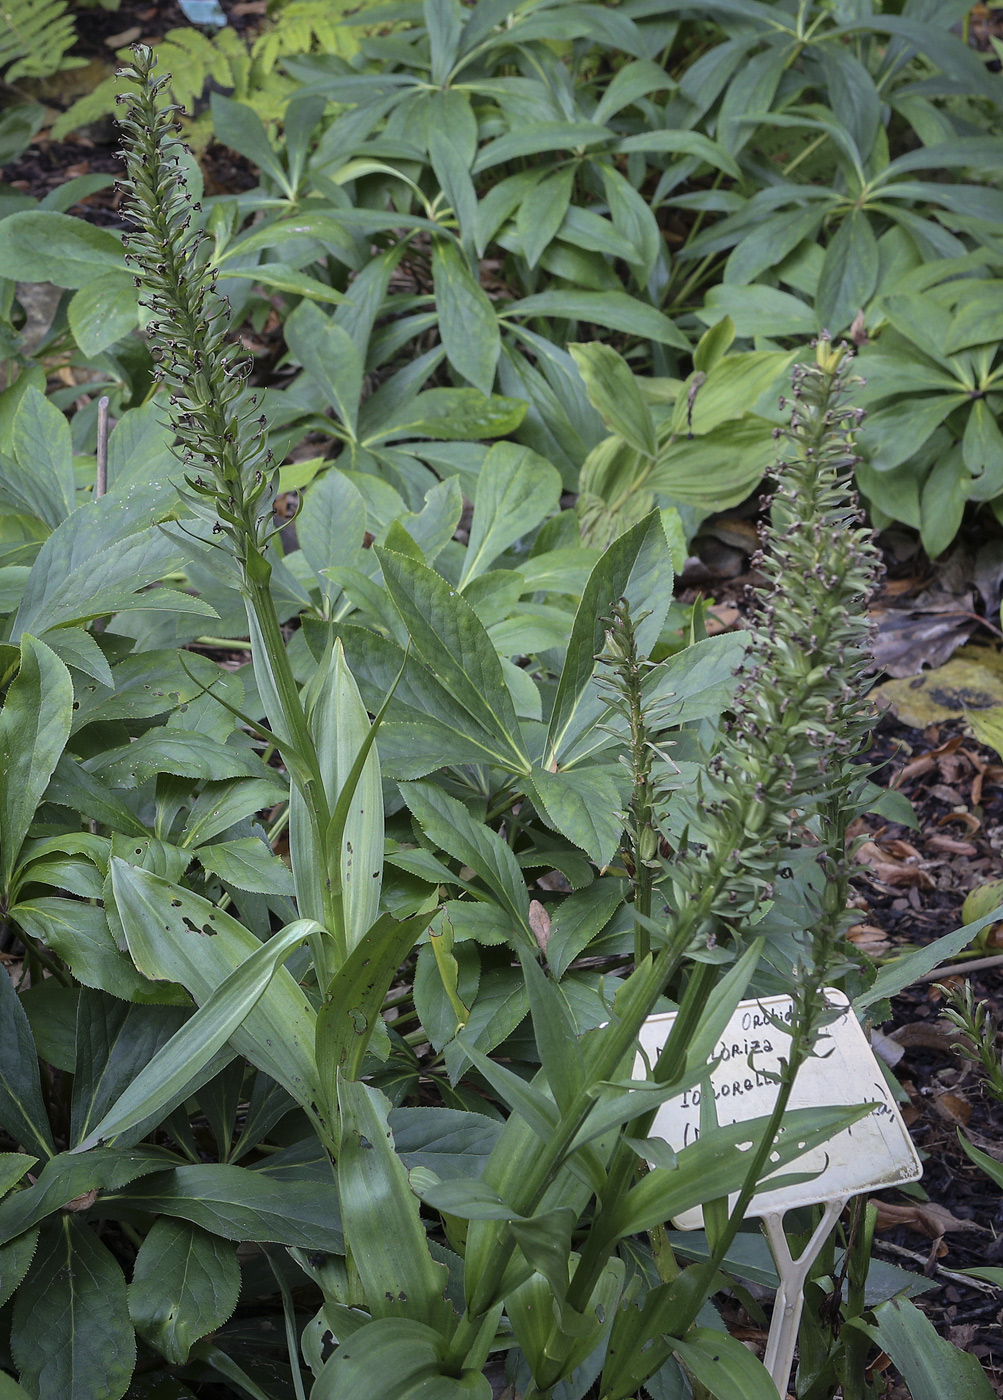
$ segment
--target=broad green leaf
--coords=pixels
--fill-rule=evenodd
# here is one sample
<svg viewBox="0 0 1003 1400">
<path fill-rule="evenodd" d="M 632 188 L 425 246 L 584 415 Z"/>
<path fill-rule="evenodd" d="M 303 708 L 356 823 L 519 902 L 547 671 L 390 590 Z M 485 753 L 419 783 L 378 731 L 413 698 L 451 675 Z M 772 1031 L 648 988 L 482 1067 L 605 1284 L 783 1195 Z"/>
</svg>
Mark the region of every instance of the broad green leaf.
<svg viewBox="0 0 1003 1400">
<path fill-rule="evenodd" d="M 555 984 L 540 967 L 535 954 L 519 948 L 519 957 L 526 983 L 537 1048 L 551 1093 L 561 1110 L 566 1112 L 585 1083 L 585 1066 L 577 1033 L 564 1001 Z"/>
<path fill-rule="evenodd" d="M 22 474 L 17 479 L 23 498 L 33 514 L 54 529 L 74 508 L 76 488 L 73 465 L 73 453 L 69 422 L 56 406 L 30 384 L 18 404 L 13 423 L 12 447 Z"/>
<path fill-rule="evenodd" d="M 704 309 L 696 313 L 707 325 L 714 324 L 726 315 L 733 320 L 738 337 L 764 336 L 792 338 L 810 336 L 817 331 L 817 316 L 813 309 L 798 297 L 779 289 L 765 286 L 741 286 L 728 284 L 712 287 L 705 299 Z"/>
<path fill-rule="evenodd" d="M 297 538 L 307 562 L 318 575 L 333 566 L 354 564 L 363 543 L 367 519 L 365 503 L 358 489 L 345 474 L 336 469 L 330 469 L 312 485 L 305 498 L 296 519 Z M 326 580 L 320 584 L 329 601 L 337 591 Z"/>
<path fill-rule="evenodd" d="M 965 393 L 929 393 L 903 399 L 887 407 L 882 407 L 868 415 L 865 451 L 874 469 L 883 472 L 898 466 L 919 451 L 935 430 L 954 409 L 971 402 Z"/>
<path fill-rule="evenodd" d="M 972 293 L 960 303 L 952 320 L 941 348 L 945 355 L 953 355 L 959 351 L 973 346 L 997 343 L 1001 337 L 1000 327 L 1003 316 L 1003 281 L 977 281 Z"/>
<path fill-rule="evenodd" d="M 37 635 L 55 627 L 84 623 L 101 615 L 129 609 L 173 611 L 214 618 L 217 614 L 207 602 L 172 589 L 147 587 L 183 563 L 184 553 L 160 530 L 138 528 L 126 493 L 122 498 L 111 494 L 74 510 L 44 542 L 34 562 L 11 633 L 12 640 L 27 632 Z"/>
<path fill-rule="evenodd" d="M 108 1247 L 75 1215 L 65 1214 L 44 1225 L 31 1267 L 15 1298 L 10 1350 L 28 1394 L 48 1400 L 121 1400 L 129 1386 L 136 1358 L 135 1338 L 127 1307 L 125 1279 L 120 1266 Z"/>
<path fill-rule="evenodd" d="M 25 1175 L 38 1161 L 37 1157 L 15 1152 L 2 1152 L 0 1156 L 0 1197 L 6 1195 Z"/>
<path fill-rule="evenodd" d="M 29 1268 L 37 1246 L 40 1231 L 36 1228 L 27 1231 L 0 1247 L 0 1306 L 4 1306 L 19 1287 Z M 0 1388 L 0 1400 L 23 1400 L 29 1394 L 20 1388 L 4 1373 L 0 1373 L 10 1384 L 7 1390 Z"/>
<path fill-rule="evenodd" d="M 1003 1164 L 994 1158 L 974 1147 L 959 1129 L 958 1134 L 962 1146 L 965 1152 L 990 1180 L 1003 1189 Z M 997 1269 L 995 1273 L 1001 1273 Z"/>
<path fill-rule="evenodd" d="M 132 1321 L 140 1335 L 172 1365 L 185 1365 L 193 1343 L 222 1326 L 234 1312 L 240 1288 L 240 1270 L 234 1247 L 190 1224 L 164 1218 L 155 1221 L 136 1258 L 132 1282 L 128 1290 L 128 1306 Z"/>
<path fill-rule="evenodd" d="M 304 298 L 286 323 L 285 333 L 290 352 L 333 406 L 341 422 L 354 436 L 362 390 L 363 366 L 362 357 L 348 333 L 310 300 Z"/>
<path fill-rule="evenodd" d="M 201 897 L 115 858 L 110 870 L 115 902 L 136 966 L 149 977 L 182 983 L 200 1005 L 205 1003 L 219 984 L 261 946 L 252 932 Z M 279 968 L 265 993 L 231 1037 L 233 1048 L 278 1082 L 308 1109 L 319 1101 L 320 1086 L 313 1050 L 316 1017 L 300 987 L 285 968 Z"/>
<path fill-rule="evenodd" d="M 72 683 L 65 666 L 46 645 L 25 633 L 21 638 L 21 660 L 18 674 L 9 686 L 0 717 L 0 879 L 4 892 L 8 891 L 22 845 L 69 736 L 73 703 Z"/>
<path fill-rule="evenodd" d="M 529 781 L 544 821 L 586 852 L 597 866 L 604 867 L 610 864 L 618 848 L 623 829 L 623 816 L 620 796 L 609 773 L 596 768 L 552 771 L 536 767 Z"/>
<path fill-rule="evenodd" d="M 560 759 L 563 752 L 604 707 L 592 682 L 610 608 L 622 597 L 629 598 L 635 618 L 642 612 L 650 613 L 638 627 L 639 644 L 644 651 L 653 646 L 661 628 L 672 587 L 671 557 L 659 514 L 653 512 L 614 541 L 593 568 L 579 604 L 552 712 L 547 739 L 547 766 L 554 757 Z"/>
<path fill-rule="evenodd" d="M 695 156 L 711 166 L 721 170 L 735 178 L 739 178 L 739 168 L 732 155 L 721 145 L 698 132 L 679 129 L 655 129 L 629 136 L 620 141 L 615 149 L 620 153 L 629 154 L 635 152 L 650 154 L 668 153 Z"/>
<path fill-rule="evenodd" d="M 291 895 L 295 893 L 294 881 L 288 866 L 270 850 L 267 844 L 255 836 L 199 847 L 196 852 L 198 859 L 206 870 L 239 889 L 260 893 Z"/>
<path fill-rule="evenodd" d="M 376 1317 L 410 1318 L 443 1330 L 453 1312 L 443 1296 L 447 1270 L 431 1258 L 417 1200 L 409 1187 L 407 1172 L 394 1149 L 393 1137 L 386 1121 L 390 1102 L 377 1090 L 359 1081 L 341 1079 L 337 1088 L 341 1114 L 341 1147 L 337 1164 L 343 1226 L 347 1243 L 365 1291 L 369 1311 Z"/>
<path fill-rule="evenodd" d="M 592 291 L 572 291 L 556 289 L 534 294 L 509 304 L 499 313 L 502 318 L 543 316 L 577 321 L 602 326 L 687 351 L 691 349 L 689 341 L 669 317 L 652 306 L 618 290 Z"/>
<path fill-rule="evenodd" d="M 470 270 L 462 253 L 452 241 L 437 238 L 433 243 L 432 265 L 440 335 L 449 361 L 456 372 L 484 394 L 491 395 L 500 349 L 500 336 L 494 306 Z"/>
<path fill-rule="evenodd" d="M 190 1016 L 190 1008 L 178 1006 L 139 1006 L 87 988 L 79 988 L 76 997 L 74 1076 L 71 1105 L 70 1143 L 75 1146 L 86 1137 L 91 1127 L 101 1119 Z M 138 1132 L 131 1141 L 138 1141 L 142 1134 Z"/>
<path fill-rule="evenodd" d="M 469 171 L 477 143 L 477 123 L 467 96 L 449 88 L 433 95 L 429 120 L 428 145 L 430 163 L 441 188 L 456 218 L 464 250 L 473 254 L 477 214 L 477 196 Z"/>
<path fill-rule="evenodd" d="M 435 1329 L 404 1317 L 384 1317 L 368 1323 L 340 1346 L 321 1372 L 311 1391 L 311 1400 L 371 1400 L 377 1392 L 383 1400 L 491 1400 L 491 1384 L 481 1372 L 467 1371 L 458 1377 L 443 1374 L 440 1362 L 442 1339 Z"/>
<path fill-rule="evenodd" d="M 108 230 L 69 215 L 49 211 L 31 210 L 14 213 L 0 223 L 0 277 L 27 282 L 50 282 L 59 287 L 81 288 L 110 270 L 125 271 L 123 247 L 119 237 Z"/>
<path fill-rule="evenodd" d="M 265 287 L 320 302 L 336 305 L 344 304 L 346 298 L 332 287 L 316 278 L 295 270 L 280 262 L 265 262 L 248 269 L 227 268 L 226 277 L 250 280 Z"/>
<path fill-rule="evenodd" d="M 623 902 L 626 886 L 622 880 L 607 877 L 596 880 L 586 888 L 569 895 L 558 904 L 551 915 L 550 932 L 545 951 L 549 964 L 556 978 L 563 977 L 569 966 L 603 930 Z"/>
<path fill-rule="evenodd" d="M 766 270 L 774 267 L 806 240 L 814 242 L 824 219 L 825 209 L 813 204 L 801 209 L 785 209 L 758 222 L 753 229 L 737 242 L 726 263 L 723 280 L 725 284 L 746 285 L 752 283 Z"/>
<path fill-rule="evenodd" d="M 920 496 L 920 534 L 923 547 L 932 560 L 943 553 L 955 538 L 963 517 L 969 479 L 960 453 L 956 448 L 938 459 L 921 487 Z"/>
<path fill-rule="evenodd" d="M 102 1189 L 115 1189 L 147 1173 L 161 1173 L 171 1162 L 171 1155 L 161 1149 L 146 1147 L 126 1151 L 119 1149 L 99 1149 L 84 1156 L 65 1152 L 47 1162 L 39 1173 L 35 1184 L 7 1196 L 0 1204 L 0 1244 L 6 1244 L 83 1194 Z"/>
<path fill-rule="evenodd" d="M 224 744 L 206 734 L 162 726 L 150 730 L 128 744 L 101 754 L 89 764 L 88 770 L 105 781 L 125 786 L 140 786 L 156 774 L 165 773 L 201 781 L 220 781 L 231 778 L 266 778 L 267 768 L 257 754 L 248 747 Z"/>
<path fill-rule="evenodd" d="M 343 1254 L 345 1246 L 340 1223 L 337 1190 L 331 1177 L 330 1184 L 315 1180 L 271 1179 L 265 1170 L 216 1163 L 183 1166 L 151 1175 L 132 1185 L 103 1192 L 95 1206 L 98 1213 L 117 1217 L 123 1208 L 185 1220 L 221 1238 L 243 1242 L 268 1241 L 313 1251 Z"/>
<path fill-rule="evenodd" d="M 9 976 L 5 975 L 0 981 L 0 1122 L 14 1141 L 49 1158 L 56 1152 L 41 1091 L 37 1050 L 26 1015 Z"/>
<path fill-rule="evenodd" d="M 476 174 L 497 165 L 523 156 L 558 150 L 584 150 L 593 145 L 607 142 L 612 135 L 606 128 L 589 122 L 532 122 L 520 130 L 512 131 L 491 141 L 481 148 L 473 167 Z"/>
<path fill-rule="evenodd" d="M 42 639 L 65 665 L 97 680 L 100 684 L 110 685 L 112 681 L 111 671 L 105 656 L 91 634 L 81 627 L 52 628 L 42 634 Z"/>
<path fill-rule="evenodd" d="M 963 439 L 963 457 L 965 467 L 973 478 L 966 493 L 969 499 L 990 500 L 1003 492 L 1003 436 L 995 415 L 983 399 L 974 402 L 966 423 Z"/>
<path fill-rule="evenodd" d="M 860 1318 L 851 1319 L 849 1325 L 861 1330 L 888 1355 L 903 1378 L 914 1400 L 939 1400 L 948 1393 L 956 1400 L 992 1400 L 994 1391 L 980 1361 L 974 1356 L 961 1351 L 937 1333 L 932 1322 L 907 1298 L 895 1297 L 878 1306 L 873 1312 L 874 1322 L 869 1324 Z"/>
<path fill-rule="evenodd" d="M 435 1107 L 398 1107 L 390 1112 L 388 1122 L 394 1134 L 396 1151 L 408 1168 L 424 1165 L 442 1178 L 478 1177 L 482 1166 L 498 1138 L 502 1125 L 500 1121 L 482 1114 Z"/>
<path fill-rule="evenodd" d="M 175 983 L 152 982 L 138 972 L 129 956 L 117 946 L 104 910 L 98 904 L 45 896 L 28 901 L 21 901 L 9 910 L 11 919 L 31 936 L 43 943 L 68 965 L 75 978 L 85 986 L 106 991 L 119 998 L 138 1003 L 171 1003 L 187 1002 L 187 997 Z"/>
<path fill-rule="evenodd" d="M 623 240 L 623 259 L 631 264 L 637 280 L 641 285 L 647 285 L 664 247 L 664 237 L 649 205 L 644 198 L 620 172 L 611 166 L 603 164 L 600 172 L 612 222 Z"/>
<path fill-rule="evenodd" d="M 856 314 L 867 306 L 876 288 L 879 268 L 879 248 L 867 214 L 863 209 L 855 209 L 840 225 L 826 252 L 816 295 L 816 313 L 819 323 L 835 335 L 847 326 Z"/>
<path fill-rule="evenodd" d="M 516 226 L 527 262 L 531 268 L 535 266 L 544 250 L 554 238 L 566 215 L 571 198 L 574 182 L 574 168 L 570 167 L 556 172 L 532 187 L 522 201 L 517 215 Z"/>
<path fill-rule="evenodd" d="M 309 723 L 314 740 L 329 811 L 335 814 L 344 795 L 348 809 L 320 835 L 321 845 L 318 850 L 307 806 L 308 799 L 297 788 L 290 794 L 290 848 L 300 911 L 324 923 L 324 881 L 336 893 L 341 911 L 344 954 L 350 952 L 377 919 L 382 881 L 384 836 L 383 802 L 379 759 L 372 735 L 370 721 L 339 640 L 335 643 L 325 673 L 317 673 L 312 691 L 308 691 L 310 708 Z M 370 745 L 352 795 L 348 795 L 354 765 L 366 744 Z"/>
<path fill-rule="evenodd" d="M 285 799 L 289 795 L 285 785 L 276 779 L 241 778 L 205 785 L 187 817 L 183 833 L 178 839 L 181 846 L 187 848 L 200 846 L 244 819 Z"/>
<path fill-rule="evenodd" d="M 737 419 L 754 410 L 758 401 L 775 389 L 779 392 L 780 380 L 785 380 L 797 351 L 785 352 L 766 351 L 732 354 L 716 358 L 712 365 L 701 369 L 694 358 L 695 367 L 706 376 L 702 383 L 693 378 L 687 381 L 685 393 L 679 392 L 670 428 L 674 434 L 704 435 L 726 421 Z M 725 318 L 719 325 L 727 325 L 729 318 Z M 716 327 L 705 334 L 711 336 Z"/>
<path fill-rule="evenodd" d="M 694 371 L 708 376 L 727 354 L 734 340 L 735 328 L 729 317 L 724 317 L 721 321 L 708 329 L 700 339 L 693 353 Z"/>
<path fill-rule="evenodd" d="M 590 401 L 599 413 L 607 427 L 647 457 L 653 458 L 657 451 L 657 437 L 651 411 L 640 392 L 638 385 L 626 362 L 612 347 L 598 341 L 587 344 L 573 344 L 569 348 L 586 386 Z"/>
<path fill-rule="evenodd" d="M 213 92 L 211 96 L 212 122 L 216 137 L 223 144 L 231 147 L 257 166 L 281 188 L 288 191 L 290 187 L 288 176 L 276 152 L 272 146 L 257 111 L 249 105 Z"/>
<path fill-rule="evenodd" d="M 83 1152 L 125 1132 L 154 1115 L 171 1111 L 191 1090 L 192 1082 L 251 1016 L 285 959 L 318 928 L 308 920 L 298 920 L 257 948 L 210 993 L 198 1010 L 137 1074 L 128 1087 L 75 1150 Z"/>
<path fill-rule="evenodd" d="M 112 270 L 91 279 L 75 293 L 69 304 L 67 315 L 70 327 L 81 353 L 89 358 L 95 357 L 137 328 L 140 313 L 139 292 L 134 283 L 132 273 Z"/>
<path fill-rule="evenodd" d="M 388 591 L 409 632 L 418 654 L 438 681 L 452 694 L 477 724 L 496 741 L 499 762 L 517 772 L 528 772 L 530 767 L 511 697 L 505 683 L 498 655 L 479 619 L 464 598 L 439 575 L 421 564 L 398 553 L 376 547 L 375 551 L 380 561 Z"/>
<path fill-rule="evenodd" d="M 444 1057 L 451 1083 L 457 1084 L 469 1060 L 473 1060 L 497 1090 L 500 1080 L 490 1078 L 496 1068 L 503 1081 L 510 1072 L 487 1058 L 493 1050 L 512 1034 L 529 1012 L 529 1004 L 524 979 L 515 969 L 508 967 L 489 969 L 483 976 L 467 1022 L 462 1032 L 445 1046 Z M 522 1094 L 525 1081 L 515 1075 L 515 1088 Z M 511 1096 L 502 1091 L 502 1097 L 514 1102 Z"/>
<path fill-rule="evenodd" d="M 482 574 L 499 555 L 519 538 L 532 532 L 558 504 L 561 488 L 560 474 L 545 461 L 527 448 L 509 442 L 492 446 L 486 457 L 478 480 L 474 511 L 467 550 L 460 579 L 460 588 L 466 587 L 472 579 Z"/>
<path fill-rule="evenodd" d="M 746 498 L 777 459 L 777 444 L 773 437 L 773 426 L 766 420 L 748 415 L 743 419 L 724 422 L 700 438 L 677 440 L 659 451 L 654 469 L 647 479 L 648 487 L 675 501 L 713 511 L 733 506 Z"/>
<path fill-rule="evenodd" d="M 506 436 L 519 426 L 526 414 L 526 404 L 518 399 L 494 395 L 487 397 L 477 389 L 441 388 L 425 391 L 395 412 L 378 430 L 367 437 L 367 444 L 406 438 L 428 438 L 446 441 L 463 441 Z"/>
<path fill-rule="evenodd" d="M 528 946 L 537 947 L 529 925 L 529 898 L 523 874 L 510 847 L 496 832 L 473 817 L 466 806 L 431 782 L 400 784 L 400 790 L 410 810 L 429 839 L 451 856 L 474 869 L 513 919 L 513 935 L 520 936 Z"/>
<path fill-rule="evenodd" d="M 318 1010 L 316 1036 L 316 1059 L 327 1089 L 329 1103 L 335 1103 L 337 1075 L 350 1080 L 359 1077 L 365 1055 L 381 1015 L 383 1001 L 394 977 L 427 923 L 427 919 L 420 916 L 401 922 L 384 913 L 358 943 L 336 973 Z"/>
<path fill-rule="evenodd" d="M 777 1388 L 765 1367 L 741 1342 L 716 1328 L 696 1327 L 688 1332 L 684 1341 L 673 1340 L 673 1351 L 701 1385 L 719 1400 L 732 1400 L 740 1394 L 743 1400 L 775 1400 Z"/>
<path fill-rule="evenodd" d="M 771 1120 L 765 1117 L 718 1127 L 678 1153 L 675 1169 L 655 1168 L 612 1207 L 605 1225 L 613 1239 L 661 1224 L 697 1204 L 724 1197 L 742 1188 L 754 1146 L 758 1145 Z M 871 1105 L 863 1104 L 850 1108 L 816 1108 L 793 1110 L 785 1115 L 783 1133 L 775 1143 L 763 1173 L 764 1177 L 812 1148 L 826 1142 L 873 1110 Z"/>
</svg>

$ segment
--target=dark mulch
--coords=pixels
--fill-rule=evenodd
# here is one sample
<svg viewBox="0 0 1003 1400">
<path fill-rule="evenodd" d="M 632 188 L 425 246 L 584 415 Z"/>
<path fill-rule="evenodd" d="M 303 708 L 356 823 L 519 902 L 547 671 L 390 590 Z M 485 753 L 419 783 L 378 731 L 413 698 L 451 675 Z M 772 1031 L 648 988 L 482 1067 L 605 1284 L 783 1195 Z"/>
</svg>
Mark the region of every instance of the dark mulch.
<svg viewBox="0 0 1003 1400">
<path fill-rule="evenodd" d="M 936 1279 L 941 1286 L 917 1301 L 943 1334 L 981 1359 L 1003 1395 L 1003 1297 L 942 1273 L 1003 1264 L 1003 1193 L 968 1159 L 959 1142 L 959 1129 L 991 1156 L 1003 1159 L 1003 1108 L 982 1091 L 977 1073 L 953 1051 L 943 1014 L 944 999 L 935 983 L 918 983 L 893 1000 L 893 1022 L 885 1027 L 905 1051 L 895 1071 L 910 1099 L 905 1111 L 913 1137 L 925 1160 L 922 1188 L 929 1200 L 948 1211 L 953 1221 L 938 1217 L 891 1224 L 877 1234 L 879 1255 Z M 924 945 L 964 924 L 962 908 L 967 893 L 1001 874 L 1000 849 L 1003 844 L 1003 771 L 998 754 L 973 742 L 960 722 L 915 731 L 886 716 L 880 723 L 872 756 L 885 763 L 876 780 L 897 786 L 914 804 L 919 830 L 871 816 L 859 825 L 866 842 L 856 884 L 865 933 L 859 935 L 862 946 L 888 944 L 883 957 L 913 945 Z M 1003 965 L 970 974 L 972 988 L 1003 1024 Z M 992 958 L 1003 946 L 1003 929 L 988 932 L 978 953 Z M 882 1198 L 899 1207 L 918 1203 L 902 1192 L 884 1192 Z"/>
</svg>

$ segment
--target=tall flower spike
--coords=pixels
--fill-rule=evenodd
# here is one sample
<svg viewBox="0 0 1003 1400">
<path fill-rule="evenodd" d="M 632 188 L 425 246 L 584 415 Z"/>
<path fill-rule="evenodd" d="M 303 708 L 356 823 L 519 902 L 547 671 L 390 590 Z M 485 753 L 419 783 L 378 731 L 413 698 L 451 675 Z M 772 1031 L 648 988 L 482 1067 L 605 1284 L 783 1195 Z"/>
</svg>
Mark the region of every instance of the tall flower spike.
<svg viewBox="0 0 1003 1400">
<path fill-rule="evenodd" d="M 817 959 L 834 955 L 846 895 L 845 828 L 854 813 L 854 791 L 861 783 L 861 769 L 849 760 L 859 752 L 874 721 L 863 680 L 871 661 L 867 604 L 882 567 L 871 533 L 864 525 L 852 487 L 853 435 L 862 414 L 846 404 L 850 351 L 831 348 L 825 336 L 818 343 L 815 363 L 794 370 L 794 402 L 789 429 L 777 433 L 790 447 L 777 470 L 778 480 L 762 554 L 754 561 L 770 585 L 753 617 L 752 634 L 730 721 L 708 775 L 693 798 L 691 830 L 699 833 L 699 844 L 679 854 L 668 873 L 676 888 L 676 908 L 702 898 L 707 915 L 698 936 L 709 942 L 740 928 L 773 892 L 773 883 L 800 826 L 810 817 L 817 818 L 820 864 L 825 868 L 827 888 L 814 933 Z"/>
<path fill-rule="evenodd" d="M 173 425 L 180 442 L 179 457 L 191 471 L 185 500 L 195 514 L 211 521 L 216 534 L 224 537 L 250 580 L 266 582 L 271 569 L 262 554 L 272 530 L 272 509 L 277 479 L 266 444 L 265 424 L 244 384 L 252 365 L 242 350 L 227 339 L 229 307 L 216 290 L 216 274 L 210 264 L 205 233 L 193 227 L 193 206 L 187 188 L 174 115 L 179 109 L 162 101 L 167 78 L 154 78 L 156 59 L 150 47 L 135 45 L 133 65 L 118 74 L 136 85 L 116 99 L 126 110 L 118 121 L 123 134 L 127 174 L 121 185 L 128 195 L 126 213 L 136 230 L 127 240 L 127 258 L 136 268 L 142 303 L 154 315 L 148 327 L 159 380 L 169 386 Z"/>
</svg>

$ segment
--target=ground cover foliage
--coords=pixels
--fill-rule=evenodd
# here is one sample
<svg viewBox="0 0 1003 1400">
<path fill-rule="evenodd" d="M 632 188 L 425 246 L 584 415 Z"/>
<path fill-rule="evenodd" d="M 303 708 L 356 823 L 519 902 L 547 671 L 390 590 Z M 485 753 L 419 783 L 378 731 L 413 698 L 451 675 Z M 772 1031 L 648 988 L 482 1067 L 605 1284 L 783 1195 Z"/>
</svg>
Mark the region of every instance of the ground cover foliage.
<svg viewBox="0 0 1003 1400">
<path fill-rule="evenodd" d="M 1 978 L 0 1120 L 13 1150 L 1 1158 L 0 1273 L 8 1393 L 40 1397 L 482 1395 L 503 1375 L 526 1396 L 770 1396 L 767 1372 L 723 1327 L 710 1298 L 767 1268 L 726 1199 L 848 1120 L 827 1108 L 738 1130 L 713 1125 L 679 1156 L 645 1139 L 653 1106 L 699 1080 L 730 1009 L 743 994 L 791 990 L 799 1002 L 792 1071 L 823 1018 L 819 987 L 838 980 L 879 1020 L 894 988 L 964 947 L 992 915 L 874 977 L 844 942 L 846 826 L 880 799 L 850 760 L 865 739 L 863 612 L 875 561 L 848 487 L 854 476 L 876 522 L 906 521 L 934 554 L 952 541 L 965 509 L 995 512 L 1003 490 L 997 383 L 999 82 L 949 28 L 965 6 L 727 5 L 456 5 L 432 1 L 353 15 L 351 39 L 284 58 L 278 111 L 237 82 L 209 108 L 216 136 L 260 169 L 254 191 L 205 198 L 198 162 L 174 141 L 142 51 L 127 85 L 129 239 L 68 213 L 103 177 L 78 176 L 42 203 L 0 190 L 0 289 L 9 383 L 0 398 L 1 860 L 5 925 L 23 948 L 20 988 Z M 991 1395 L 979 1364 L 946 1346 L 908 1298 L 921 1284 L 887 1265 L 867 1273 L 873 1215 L 861 1209 L 821 1261 L 801 1344 L 800 1396 L 880 1394 L 866 1361 L 883 1347 L 915 1394 Z M 704 635 L 701 618 L 672 601 L 673 572 L 704 515 L 747 498 L 781 453 L 765 571 L 772 587 L 753 634 Z M 637 1025 L 677 1001 L 681 1028 L 647 1080 L 628 1088 Z M 42 281 L 66 290 L 41 340 L 24 341 L 22 287 Z M 707 1232 L 670 1243 L 664 1220 L 704 1200 Z M 96 490 L 97 398 L 111 399 L 106 490 Z M 281 345 L 256 366 L 239 345 L 274 320 Z M 812 334 L 824 327 L 864 343 L 853 367 Z M 300 503 L 292 531 L 272 511 L 293 492 Z"/>
</svg>

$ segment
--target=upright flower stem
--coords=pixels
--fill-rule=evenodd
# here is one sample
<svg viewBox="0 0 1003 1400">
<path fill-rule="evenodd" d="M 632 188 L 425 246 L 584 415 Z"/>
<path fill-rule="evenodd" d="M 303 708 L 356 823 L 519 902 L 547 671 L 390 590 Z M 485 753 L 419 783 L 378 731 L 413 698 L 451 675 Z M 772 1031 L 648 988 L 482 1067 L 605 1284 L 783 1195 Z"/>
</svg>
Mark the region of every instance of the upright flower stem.
<svg viewBox="0 0 1003 1400">
<path fill-rule="evenodd" d="M 134 85 L 117 99 L 127 109 L 119 122 L 125 138 L 127 214 L 135 230 L 125 242 L 145 306 L 154 313 L 147 329 L 159 380 L 168 386 L 173 427 L 181 443 L 179 454 L 189 470 L 182 496 L 191 513 L 208 527 L 208 544 L 227 555 L 246 609 L 256 678 L 276 745 L 307 807 L 319 850 L 324 848 L 331 814 L 309 721 L 286 651 L 270 587 L 271 567 L 266 552 L 275 528 L 272 511 L 278 479 L 266 441 L 267 422 L 246 382 L 252 364 L 240 346 L 228 338 L 229 307 L 216 290 L 216 274 L 209 262 L 205 234 L 192 225 L 199 207 L 189 198 L 174 121 L 175 109 L 162 101 L 167 78 L 154 78 L 156 60 L 151 48 L 136 45 L 133 65 L 121 74 Z M 325 989 L 340 959 L 330 940 L 339 920 L 334 891 L 326 891 L 324 913 L 328 934 L 316 934 L 310 941 L 319 983 Z"/>
</svg>

